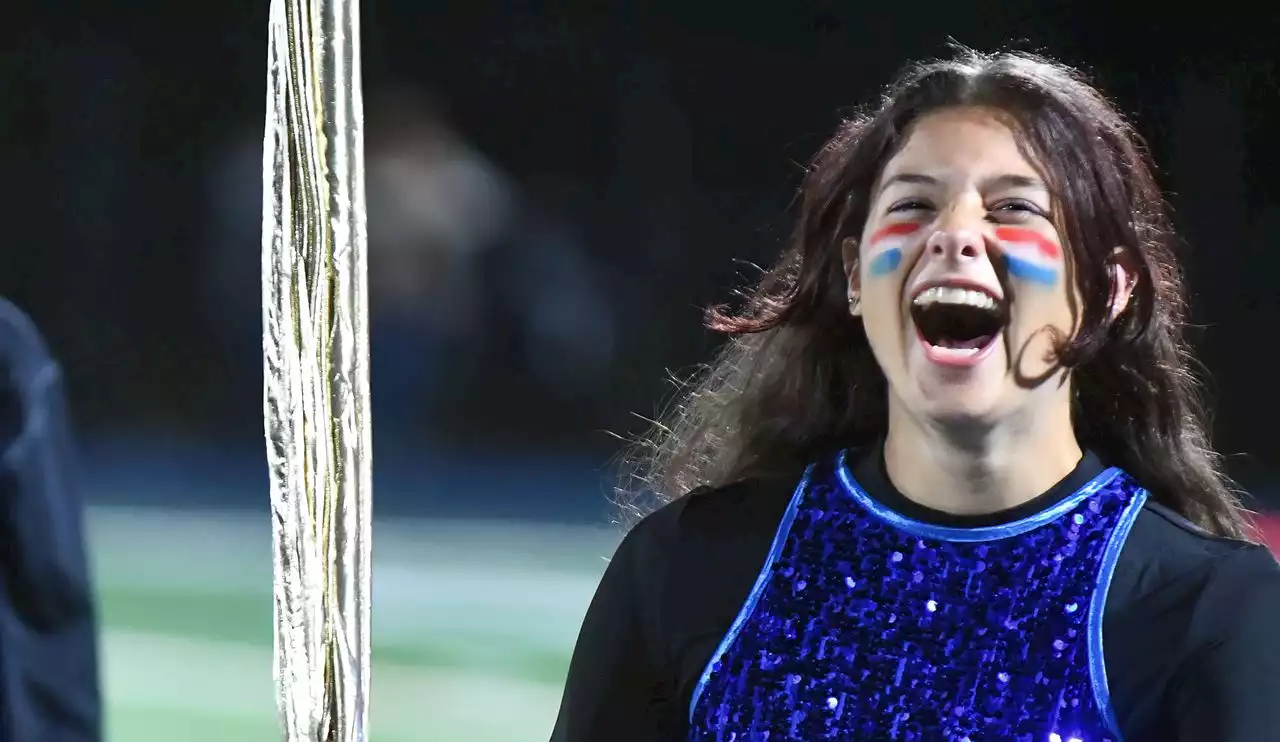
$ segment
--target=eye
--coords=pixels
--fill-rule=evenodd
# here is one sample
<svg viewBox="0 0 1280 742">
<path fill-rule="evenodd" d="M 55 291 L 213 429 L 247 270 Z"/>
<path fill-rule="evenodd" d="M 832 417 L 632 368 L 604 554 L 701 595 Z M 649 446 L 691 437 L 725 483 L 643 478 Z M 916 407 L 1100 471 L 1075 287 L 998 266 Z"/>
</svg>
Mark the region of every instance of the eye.
<svg viewBox="0 0 1280 742">
<path fill-rule="evenodd" d="M 898 213 L 922 211 L 931 209 L 932 207 L 929 203 L 920 199 L 910 198 L 893 203 L 887 210 L 887 213 Z"/>
<path fill-rule="evenodd" d="M 1047 218 L 1045 211 L 1033 202 L 1023 199 L 1006 199 L 994 205 L 991 209 L 991 213 L 1014 219 L 1024 219 L 1034 216 Z"/>
</svg>

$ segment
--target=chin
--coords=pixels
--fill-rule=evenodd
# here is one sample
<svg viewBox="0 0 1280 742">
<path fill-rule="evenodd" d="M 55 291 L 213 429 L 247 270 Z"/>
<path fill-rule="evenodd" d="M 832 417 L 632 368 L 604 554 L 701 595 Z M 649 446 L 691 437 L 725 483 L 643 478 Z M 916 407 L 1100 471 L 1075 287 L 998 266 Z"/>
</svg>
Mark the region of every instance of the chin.
<svg viewBox="0 0 1280 742">
<path fill-rule="evenodd" d="M 999 395 L 992 390 L 970 385 L 947 385 L 941 388 L 931 384 L 919 389 L 917 413 L 931 421 L 946 427 L 971 428 L 985 428 L 995 424 L 1001 417 L 1001 406 L 998 399 Z"/>
<path fill-rule="evenodd" d="M 926 410 L 925 415 L 932 423 L 939 427 L 954 430 L 986 430 L 994 427 L 999 417 L 994 411 L 987 409 L 950 407 L 940 409 Z"/>
</svg>

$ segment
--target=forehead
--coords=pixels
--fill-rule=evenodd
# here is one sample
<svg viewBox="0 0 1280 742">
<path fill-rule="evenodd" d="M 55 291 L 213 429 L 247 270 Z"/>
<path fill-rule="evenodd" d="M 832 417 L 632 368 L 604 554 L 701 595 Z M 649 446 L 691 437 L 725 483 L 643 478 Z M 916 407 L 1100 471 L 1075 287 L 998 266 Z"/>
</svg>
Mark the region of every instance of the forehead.
<svg viewBox="0 0 1280 742">
<path fill-rule="evenodd" d="M 1015 175 L 1036 178 L 1040 176 L 1038 169 L 1025 155 L 1016 134 L 996 113 L 978 108 L 945 109 L 926 115 L 913 124 L 902 147 L 885 166 L 881 181 L 901 173 L 922 173 L 947 181 L 957 180 L 966 181 L 992 175 Z"/>
</svg>

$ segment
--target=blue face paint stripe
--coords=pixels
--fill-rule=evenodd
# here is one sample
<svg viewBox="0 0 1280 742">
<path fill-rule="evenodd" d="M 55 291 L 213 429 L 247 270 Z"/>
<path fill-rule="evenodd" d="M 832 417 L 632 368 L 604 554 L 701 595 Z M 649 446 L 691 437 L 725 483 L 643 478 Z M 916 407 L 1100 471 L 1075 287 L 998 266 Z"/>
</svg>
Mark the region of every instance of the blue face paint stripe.
<svg viewBox="0 0 1280 742">
<path fill-rule="evenodd" d="M 1053 286 L 1057 281 L 1058 273 L 1056 269 L 1038 265 L 1012 255 L 1007 255 L 1006 259 L 1009 272 L 1012 276 L 1025 281 Z"/>
<path fill-rule="evenodd" d="M 903 254 L 901 249 L 897 248 L 889 248 L 874 257 L 868 265 L 868 270 L 871 276 L 881 276 L 895 271 L 901 263 Z"/>
</svg>

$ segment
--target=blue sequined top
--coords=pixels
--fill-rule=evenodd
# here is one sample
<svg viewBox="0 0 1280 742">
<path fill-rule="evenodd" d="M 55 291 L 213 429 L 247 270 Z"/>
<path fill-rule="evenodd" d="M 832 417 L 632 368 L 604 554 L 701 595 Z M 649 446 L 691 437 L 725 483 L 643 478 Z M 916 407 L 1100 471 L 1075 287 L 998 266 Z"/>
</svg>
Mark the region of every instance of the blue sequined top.
<svg viewBox="0 0 1280 742">
<path fill-rule="evenodd" d="M 954 740 L 958 742 L 1121 742 L 1109 701 L 1104 667 L 1101 622 L 1108 587 L 1121 547 L 1147 495 L 1125 472 L 1109 468 L 1067 498 L 1033 516 L 997 527 L 959 528 L 927 524 L 904 517 L 872 500 L 857 484 L 843 457 L 811 467 L 794 493 L 755 586 L 695 687 L 690 710 L 690 740 Z"/>
</svg>

